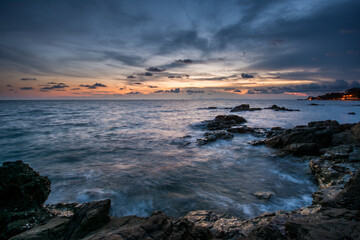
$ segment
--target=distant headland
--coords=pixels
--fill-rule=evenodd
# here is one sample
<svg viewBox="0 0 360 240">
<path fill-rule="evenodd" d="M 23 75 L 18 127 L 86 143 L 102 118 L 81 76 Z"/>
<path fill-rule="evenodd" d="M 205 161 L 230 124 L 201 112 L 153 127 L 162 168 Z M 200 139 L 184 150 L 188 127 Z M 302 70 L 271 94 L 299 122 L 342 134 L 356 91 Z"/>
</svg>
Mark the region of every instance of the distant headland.
<svg viewBox="0 0 360 240">
<path fill-rule="evenodd" d="M 309 96 L 307 99 L 308 100 L 342 100 L 355 101 L 359 101 L 360 99 L 360 88 L 350 88 L 352 89 L 347 90 L 344 92 L 326 93 L 328 94 L 318 96 L 318 97 Z"/>
</svg>

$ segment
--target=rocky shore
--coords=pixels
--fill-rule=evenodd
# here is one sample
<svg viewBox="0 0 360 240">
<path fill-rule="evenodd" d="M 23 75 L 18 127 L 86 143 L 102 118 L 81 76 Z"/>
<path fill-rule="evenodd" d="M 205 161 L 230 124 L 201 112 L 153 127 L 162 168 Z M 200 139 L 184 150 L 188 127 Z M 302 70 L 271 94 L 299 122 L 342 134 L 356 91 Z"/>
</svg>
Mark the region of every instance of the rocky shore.
<svg viewBox="0 0 360 240">
<path fill-rule="evenodd" d="M 279 154 L 293 154 L 308 161 L 315 180 L 319 183 L 319 190 L 314 193 L 312 205 L 289 212 L 279 211 L 275 213 L 265 213 L 252 219 L 246 220 L 206 210 L 194 211 L 181 218 L 174 218 L 157 211 L 147 218 L 132 216 L 117 218 L 109 217 L 110 199 L 80 204 L 74 203 L 62 203 L 51 205 L 43 205 L 50 192 L 50 180 L 46 177 L 41 176 L 28 165 L 21 161 L 4 163 L 0 170 L 0 239 L 138 239 L 360 239 L 360 122 L 356 124 L 340 124 L 335 121 L 310 122 L 306 125 L 288 129 L 277 128 L 267 129 L 255 129 L 243 125 L 247 120 L 237 115 L 221 115 L 206 124 L 208 132 L 203 139 L 198 140 L 199 144 L 211 142 L 221 138 L 225 139 L 237 133 L 255 134 L 264 138 L 253 144 L 264 144 L 270 147 L 279 149 Z M 271 193 L 259 193 L 259 197 L 271 197 Z"/>
</svg>

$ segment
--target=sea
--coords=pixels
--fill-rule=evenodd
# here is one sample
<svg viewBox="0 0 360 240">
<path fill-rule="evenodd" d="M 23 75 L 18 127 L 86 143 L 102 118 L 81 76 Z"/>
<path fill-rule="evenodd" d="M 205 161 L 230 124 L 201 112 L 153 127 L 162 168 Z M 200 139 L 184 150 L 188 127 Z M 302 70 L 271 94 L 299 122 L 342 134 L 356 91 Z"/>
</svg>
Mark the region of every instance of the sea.
<svg viewBox="0 0 360 240">
<path fill-rule="evenodd" d="M 292 156 L 279 156 L 278 150 L 262 146 L 254 146 L 248 143 L 261 138 L 247 134 L 237 134 L 232 140 L 219 140 L 211 144 L 199 146 L 195 141 L 205 133 L 204 121 L 213 119 L 218 115 L 230 114 L 229 108 L 242 104 L 250 104 L 250 107 L 269 107 L 275 104 L 282 107 L 301 110 L 297 112 L 287 112 L 268 110 L 231 113 L 245 117 L 248 126 L 265 128 L 278 127 L 288 128 L 306 124 L 311 121 L 336 120 L 340 123 L 354 123 L 360 121 L 360 102 L 330 101 L 263 100 L 158 100 L 154 101 L 120 100 L 42 100 L 40 101 L 0 101 L 0 162 L 22 160 L 42 175 L 48 176 L 51 181 L 51 192 L 45 204 L 64 202 L 84 202 L 109 198 L 112 200 L 111 215 L 118 217 L 128 215 L 149 216 L 154 210 L 160 210 L 171 216 L 177 217 L 182 216 L 193 210 L 210 210 L 244 218 L 250 218 L 262 213 L 280 210 L 291 210 L 311 204 L 312 194 L 317 188 L 309 169 L 308 161 Z M 273 197 L 269 200 L 258 199 L 253 194 L 258 191 L 273 192 Z M 309 105 L 314 102 L 320 105 Z M 352 111 L 356 115 L 348 115 Z"/>
</svg>

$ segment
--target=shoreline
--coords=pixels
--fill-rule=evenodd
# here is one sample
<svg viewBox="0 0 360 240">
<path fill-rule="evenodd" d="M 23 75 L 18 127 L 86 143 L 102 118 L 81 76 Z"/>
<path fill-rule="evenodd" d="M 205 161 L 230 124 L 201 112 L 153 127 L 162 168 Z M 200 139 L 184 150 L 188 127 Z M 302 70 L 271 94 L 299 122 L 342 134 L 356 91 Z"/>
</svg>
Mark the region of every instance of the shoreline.
<svg viewBox="0 0 360 240">
<path fill-rule="evenodd" d="M 0 239 L 43 239 L 116 239 L 159 239 L 180 239 L 184 237 L 188 239 L 257 239 L 266 238 L 289 239 L 293 238 L 302 239 L 317 239 L 321 237 L 329 239 L 337 239 L 341 237 L 356 238 L 360 236 L 359 211 L 360 197 L 360 123 L 354 124 L 340 124 L 335 121 L 310 122 L 307 126 L 300 126 L 290 129 L 284 129 L 274 128 L 267 132 L 265 139 L 253 144 L 264 144 L 269 147 L 277 148 L 285 154 L 292 154 L 309 160 L 309 166 L 314 177 L 318 181 L 319 189 L 313 195 L 313 204 L 290 212 L 279 211 L 275 213 L 264 213 L 257 217 L 246 220 L 212 212 L 211 210 L 204 210 L 192 211 L 182 218 L 173 218 L 157 211 L 147 218 L 128 216 L 119 218 L 109 217 L 110 200 L 97 201 L 81 204 L 72 203 L 66 204 L 62 203 L 42 206 L 50 191 L 50 181 L 32 170 L 29 166 L 21 162 L 5 163 L 1 172 L 2 180 L 11 168 L 18 180 L 25 177 L 27 185 L 29 180 L 33 181 L 32 187 L 40 194 L 41 198 L 30 196 L 28 192 L 20 192 L 21 198 L 11 199 L 15 206 L 3 206 L 2 210 L 3 215 L 7 214 L 9 218 L 3 217 L 1 225 L 6 224 L 1 230 L 9 230 L 9 225 L 14 228 L 9 231 L 5 231 Z M 252 133 L 253 129 L 247 127 L 242 130 L 232 130 L 243 121 L 236 122 L 232 125 L 227 122 L 215 123 L 223 131 L 231 130 L 235 134 Z M 4 184 L 2 183 L 2 199 L 4 196 Z M 19 190 L 23 189 L 23 185 L 19 184 Z M 215 127 L 213 122 L 209 125 Z M 5 179 L 11 179 L 10 175 Z M 20 205 L 23 209 L 18 209 Z"/>
</svg>

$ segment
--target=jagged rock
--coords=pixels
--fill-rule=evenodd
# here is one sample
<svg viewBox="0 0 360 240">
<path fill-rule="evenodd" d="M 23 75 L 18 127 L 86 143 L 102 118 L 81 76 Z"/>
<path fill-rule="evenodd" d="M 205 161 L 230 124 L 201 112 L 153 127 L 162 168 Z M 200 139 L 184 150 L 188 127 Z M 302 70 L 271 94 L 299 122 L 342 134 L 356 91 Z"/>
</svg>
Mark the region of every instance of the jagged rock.
<svg viewBox="0 0 360 240">
<path fill-rule="evenodd" d="M 15 162 L 4 162 L 2 167 L 0 167 L 0 205 L 2 209 L 15 210 L 24 210 L 40 206 L 45 202 L 51 190 L 50 187 L 51 183 L 49 179 L 41 176 L 26 164 L 21 161 L 17 161 Z"/>
<path fill-rule="evenodd" d="M 228 132 L 235 133 L 241 133 L 239 134 L 246 133 L 254 133 L 255 131 L 255 129 L 253 128 L 251 128 L 244 126 L 240 127 L 236 127 L 227 129 Z"/>
<path fill-rule="evenodd" d="M 219 139 L 223 139 L 225 140 L 233 138 L 234 136 L 233 134 L 227 131 L 223 130 L 219 131 L 209 132 L 204 133 L 205 138 L 199 139 L 197 139 L 197 143 L 200 145 L 204 145 L 215 141 Z"/>
<path fill-rule="evenodd" d="M 250 108 L 250 105 L 248 104 L 242 104 L 240 105 L 235 107 L 229 112 L 233 112 L 248 111 L 252 111 L 263 110 L 260 108 Z"/>
<path fill-rule="evenodd" d="M 274 194 L 273 192 L 255 192 L 254 195 L 255 196 L 260 199 L 263 199 L 267 200 L 271 198 Z"/>
<path fill-rule="evenodd" d="M 220 130 L 230 128 L 232 127 L 246 122 L 246 119 L 240 116 L 234 115 L 217 115 L 214 120 L 208 121 L 207 122 L 207 129 L 212 130 Z"/>
<path fill-rule="evenodd" d="M 276 111 L 299 111 L 301 110 L 295 109 L 289 109 L 284 107 L 280 107 L 276 105 L 273 105 L 270 107 L 264 109 L 270 109 Z"/>
<path fill-rule="evenodd" d="M 130 240 L 168 240 L 166 239 L 179 240 L 186 239 L 193 240 L 197 239 L 199 240 L 214 239 L 208 229 L 201 227 L 194 226 L 194 224 L 183 218 L 176 219 L 165 215 L 164 213 L 157 211 L 147 218 L 143 218 L 134 216 L 129 216 L 117 219 L 114 219 L 102 228 L 90 234 L 82 239 L 87 240 L 111 240 L 115 239 Z"/>
</svg>

